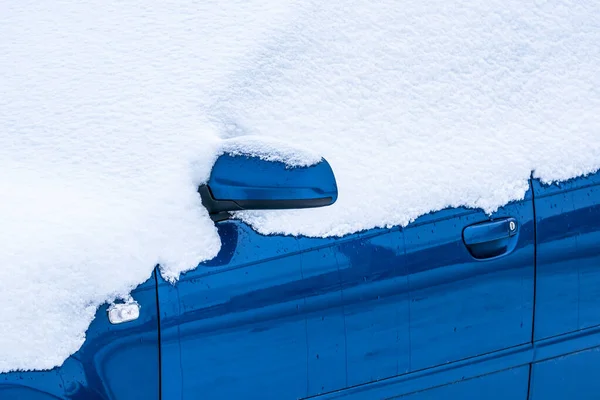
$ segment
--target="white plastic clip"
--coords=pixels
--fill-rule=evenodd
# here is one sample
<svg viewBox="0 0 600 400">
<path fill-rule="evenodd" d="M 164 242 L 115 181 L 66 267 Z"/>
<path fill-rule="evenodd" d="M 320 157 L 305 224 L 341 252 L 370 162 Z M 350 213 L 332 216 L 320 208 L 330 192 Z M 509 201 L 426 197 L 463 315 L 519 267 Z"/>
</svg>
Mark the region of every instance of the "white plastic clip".
<svg viewBox="0 0 600 400">
<path fill-rule="evenodd" d="M 140 315 L 140 307 L 138 303 L 131 298 L 130 298 L 124 303 L 112 304 L 108 309 L 108 318 L 111 324 L 119 324 L 132 321 L 138 319 Z"/>
</svg>

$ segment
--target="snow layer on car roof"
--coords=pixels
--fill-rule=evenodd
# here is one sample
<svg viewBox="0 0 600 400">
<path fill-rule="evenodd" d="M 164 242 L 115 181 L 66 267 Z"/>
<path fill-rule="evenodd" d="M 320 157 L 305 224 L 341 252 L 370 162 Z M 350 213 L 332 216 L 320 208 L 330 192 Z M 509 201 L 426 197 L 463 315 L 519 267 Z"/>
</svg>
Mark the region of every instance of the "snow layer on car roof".
<svg viewBox="0 0 600 400">
<path fill-rule="evenodd" d="M 5 322 L 0 340 L 0 370 L 53 368 L 79 348 L 98 305 L 125 295 L 148 278 L 157 263 L 166 279 L 176 280 L 179 274 L 216 255 L 220 245 L 214 226 L 201 204 L 195 188 L 207 179 L 216 156 L 223 151 L 242 152 L 299 166 L 315 163 L 324 155 L 333 167 L 339 183 L 339 202 L 326 209 L 237 213 L 260 232 L 317 236 L 340 235 L 375 227 L 407 224 L 422 214 L 450 206 L 480 207 L 489 212 L 524 195 L 531 172 L 548 183 L 596 171 L 600 166 L 600 2 L 588 0 L 522 2 L 515 0 L 381 2 L 354 1 L 351 7 L 342 2 L 262 0 L 225 2 L 209 1 L 181 4 L 89 0 L 51 5 L 30 1 L 2 7 L 0 44 L 0 189 L 3 194 L 1 220 L 0 317 Z"/>
</svg>

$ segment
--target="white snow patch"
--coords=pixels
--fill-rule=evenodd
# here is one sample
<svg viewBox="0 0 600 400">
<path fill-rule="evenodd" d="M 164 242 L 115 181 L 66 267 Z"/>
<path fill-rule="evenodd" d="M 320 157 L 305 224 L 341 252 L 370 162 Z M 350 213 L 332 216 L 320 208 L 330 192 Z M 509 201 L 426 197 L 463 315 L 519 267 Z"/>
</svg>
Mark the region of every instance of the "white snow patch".
<svg viewBox="0 0 600 400">
<path fill-rule="evenodd" d="M 270 136 L 315 150 L 330 162 L 338 180 L 339 200 L 331 207 L 307 210 L 239 212 L 235 214 L 263 233 L 303 234 L 310 236 L 341 235 L 374 227 L 402 226 L 429 212 L 451 206 L 479 207 L 490 213 L 510 201 L 523 198 L 531 173 L 548 183 L 594 172 L 600 165 L 600 1 L 548 1 L 539 5 L 519 0 L 439 1 L 402 2 L 392 1 L 354 1 L 343 6 L 336 2 L 313 2 L 297 15 L 296 23 L 286 26 L 255 54 L 252 69 L 242 71 L 212 107 L 212 121 L 222 120 L 220 131 L 225 138 L 246 134 Z"/>
<path fill-rule="evenodd" d="M 269 32 L 288 18 L 289 1 L 239 1 L 164 2 L 92 0 L 53 2 L 34 1 L 0 2 L 0 187 L 2 202 L 0 209 L 0 321 L 0 372 L 17 369 L 45 369 L 57 366 L 80 347 L 98 305 L 125 295 L 150 276 L 156 263 L 160 263 L 163 276 L 174 281 L 180 273 L 217 254 L 220 244 L 216 230 L 197 194 L 197 185 L 207 179 L 221 145 L 206 111 L 211 92 L 228 81 L 228 76 L 248 67 L 244 60 Z"/>
<path fill-rule="evenodd" d="M 524 195 L 531 171 L 546 182 L 568 179 L 600 169 L 600 2 L 593 0 L 552 0 L 534 3 L 517 0 L 333 1 L 260 0 L 173 2 L 95 0 L 49 3 L 30 1 L 0 2 L 0 190 L 3 196 L 0 211 L 0 319 L 4 322 L 0 339 L 0 371 L 50 368 L 59 365 L 83 343 L 86 330 L 98 305 L 126 295 L 160 263 L 163 275 L 174 282 L 180 273 L 215 255 L 220 245 L 216 231 L 196 193 L 197 185 L 207 179 L 216 156 L 223 152 L 254 155 L 294 166 L 311 165 L 325 155 L 337 175 L 340 199 L 332 207 L 310 210 L 237 213 L 261 232 L 312 235 L 340 235 L 379 226 L 404 225 L 422 214 L 449 206 L 481 207 L 489 212 Z M 292 147 L 261 141 L 255 137 L 274 138 Z"/>
<path fill-rule="evenodd" d="M 221 149 L 219 154 L 225 153 L 236 156 L 241 155 L 259 158 L 266 161 L 277 162 L 282 162 L 288 167 L 307 167 L 318 163 L 323 160 L 320 155 L 306 148 L 297 145 L 293 145 L 286 142 L 268 137 L 242 136 L 233 138 L 226 139 L 221 142 Z"/>
</svg>

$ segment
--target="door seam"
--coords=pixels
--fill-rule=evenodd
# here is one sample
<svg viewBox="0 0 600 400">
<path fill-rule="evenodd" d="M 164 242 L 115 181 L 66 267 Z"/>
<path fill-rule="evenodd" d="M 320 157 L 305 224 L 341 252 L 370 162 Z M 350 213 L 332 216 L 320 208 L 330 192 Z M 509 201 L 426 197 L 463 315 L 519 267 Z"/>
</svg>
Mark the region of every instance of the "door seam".
<svg viewBox="0 0 600 400">
<path fill-rule="evenodd" d="M 157 267 L 154 270 L 155 289 L 156 299 L 157 321 L 157 328 L 158 350 L 158 394 L 157 399 L 162 400 L 162 346 L 161 335 L 160 312 L 160 307 L 158 287 Z"/>
<path fill-rule="evenodd" d="M 537 220 L 536 209 L 535 192 L 533 182 L 533 171 L 529 181 L 529 183 L 532 195 L 533 226 L 533 247 L 534 251 L 533 264 L 533 287 L 532 320 L 531 344 L 534 346 L 535 340 L 535 321 L 536 309 L 537 287 L 537 260 L 538 256 L 537 243 Z M 526 399 L 529 400 L 531 397 L 533 370 L 534 363 L 530 361 L 529 368 L 527 390 L 527 395 Z"/>
<path fill-rule="evenodd" d="M 536 211 L 535 192 L 533 184 L 533 180 L 532 178 L 529 180 L 532 194 L 533 220 L 533 240 L 534 254 L 533 265 L 534 269 L 533 282 L 533 301 L 532 324 L 532 329 L 531 342 L 534 343 L 535 339 L 535 322 L 536 308 L 537 286 L 537 260 L 538 256 L 537 245 L 537 218 Z"/>
</svg>

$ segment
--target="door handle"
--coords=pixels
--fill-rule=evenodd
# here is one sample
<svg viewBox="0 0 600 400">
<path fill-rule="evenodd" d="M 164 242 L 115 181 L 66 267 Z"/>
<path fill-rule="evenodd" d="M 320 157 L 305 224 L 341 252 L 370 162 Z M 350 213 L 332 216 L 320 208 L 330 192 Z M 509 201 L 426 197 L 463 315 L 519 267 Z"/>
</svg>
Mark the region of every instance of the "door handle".
<svg viewBox="0 0 600 400">
<path fill-rule="evenodd" d="M 519 227 L 516 218 L 505 218 L 505 219 L 481 223 L 466 227 L 463 232 L 463 241 L 473 257 L 480 259 L 487 259 L 497 257 L 506 254 L 513 248 L 516 243 Z"/>
</svg>

